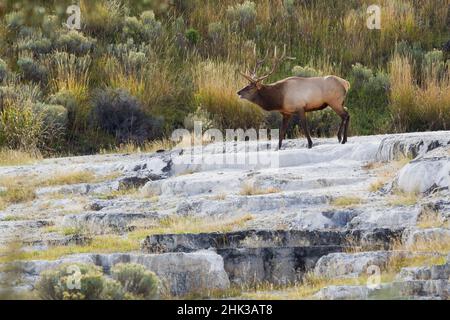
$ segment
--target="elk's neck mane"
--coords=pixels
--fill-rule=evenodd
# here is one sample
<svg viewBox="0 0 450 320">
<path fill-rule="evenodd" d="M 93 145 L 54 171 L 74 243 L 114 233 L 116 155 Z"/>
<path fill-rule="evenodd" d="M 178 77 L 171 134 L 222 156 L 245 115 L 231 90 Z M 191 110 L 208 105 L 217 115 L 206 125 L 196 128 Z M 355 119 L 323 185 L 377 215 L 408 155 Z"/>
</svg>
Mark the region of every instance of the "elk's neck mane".
<svg viewBox="0 0 450 320">
<path fill-rule="evenodd" d="M 277 86 L 267 85 L 263 85 L 257 92 L 251 101 L 259 106 L 263 109 L 267 111 L 273 111 L 277 110 L 281 108 L 283 104 L 283 99 L 282 88 Z"/>
</svg>

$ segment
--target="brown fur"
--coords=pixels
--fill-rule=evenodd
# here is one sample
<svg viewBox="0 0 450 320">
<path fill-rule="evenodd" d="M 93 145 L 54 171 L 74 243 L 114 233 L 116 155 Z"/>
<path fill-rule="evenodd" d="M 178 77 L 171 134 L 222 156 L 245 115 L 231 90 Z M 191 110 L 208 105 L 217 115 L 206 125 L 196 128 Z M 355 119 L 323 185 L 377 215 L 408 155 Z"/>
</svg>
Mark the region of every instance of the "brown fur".
<svg viewBox="0 0 450 320">
<path fill-rule="evenodd" d="M 349 115 L 344 106 L 344 102 L 350 86 L 349 82 L 336 76 L 306 78 L 298 77 L 290 77 L 268 85 L 263 84 L 259 81 L 252 81 L 250 78 L 250 84 L 237 93 L 240 97 L 258 105 L 263 109 L 267 111 L 279 111 L 283 116 L 279 146 L 281 149 L 281 144 L 285 134 L 289 121 L 293 114 L 298 114 L 300 118 L 300 123 L 308 140 L 308 146 L 312 148 L 312 143 L 306 121 L 305 113 L 322 110 L 329 106 L 341 117 L 342 121 L 338 133 L 338 138 L 339 142 L 346 143 L 349 120 Z M 344 136 L 342 139 L 342 132 Z"/>
</svg>

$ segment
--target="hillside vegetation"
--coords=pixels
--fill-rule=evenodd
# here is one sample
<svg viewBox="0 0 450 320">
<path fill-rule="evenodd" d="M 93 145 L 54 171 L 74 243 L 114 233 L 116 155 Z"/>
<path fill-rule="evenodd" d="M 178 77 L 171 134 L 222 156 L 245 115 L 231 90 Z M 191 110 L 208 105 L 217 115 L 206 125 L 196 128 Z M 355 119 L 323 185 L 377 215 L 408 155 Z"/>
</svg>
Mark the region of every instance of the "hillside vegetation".
<svg viewBox="0 0 450 320">
<path fill-rule="evenodd" d="M 285 63 L 268 81 L 275 81 L 291 75 L 306 76 L 336 74 L 349 80 L 352 86 L 346 104 L 352 116 L 351 131 L 352 135 L 450 129 L 449 0 L 423 0 L 419 1 L 389 0 L 378 1 L 382 11 L 381 30 L 369 30 L 366 25 L 367 8 L 374 1 L 358 0 L 332 2 L 323 0 L 284 0 L 238 1 L 234 0 L 94 1 L 80 0 L 81 16 L 81 30 L 69 30 L 64 24 L 69 16 L 65 11 L 72 1 L 18 1 L 2 0 L 0 7 L 0 150 L 17 150 L 45 156 L 96 153 L 103 149 L 113 149 L 130 142 L 137 145 L 168 137 L 173 129 L 181 127 L 191 128 L 194 120 L 204 120 L 204 127 L 231 128 L 270 128 L 279 126 L 279 115 L 264 113 L 254 106 L 239 100 L 235 92 L 247 83 L 236 71 L 245 69 L 252 61 L 255 44 L 260 55 L 276 46 L 287 46 L 288 54 L 297 59 Z M 330 110 L 309 115 L 310 127 L 315 136 L 334 135 L 340 120 Z M 298 130 L 293 124 L 288 134 L 295 135 Z"/>
</svg>

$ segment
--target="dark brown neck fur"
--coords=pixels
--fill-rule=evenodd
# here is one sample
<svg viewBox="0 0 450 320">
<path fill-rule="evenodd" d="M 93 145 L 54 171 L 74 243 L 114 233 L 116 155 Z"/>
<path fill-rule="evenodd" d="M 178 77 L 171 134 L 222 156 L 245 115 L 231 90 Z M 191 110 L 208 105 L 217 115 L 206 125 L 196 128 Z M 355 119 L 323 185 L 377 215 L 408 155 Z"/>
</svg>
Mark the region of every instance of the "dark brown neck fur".
<svg viewBox="0 0 450 320">
<path fill-rule="evenodd" d="M 261 89 L 259 89 L 251 101 L 252 102 L 258 105 L 263 109 L 267 111 L 271 111 L 278 110 L 282 107 L 283 103 L 283 97 L 282 88 L 277 86 L 266 85 L 262 85 Z"/>
</svg>

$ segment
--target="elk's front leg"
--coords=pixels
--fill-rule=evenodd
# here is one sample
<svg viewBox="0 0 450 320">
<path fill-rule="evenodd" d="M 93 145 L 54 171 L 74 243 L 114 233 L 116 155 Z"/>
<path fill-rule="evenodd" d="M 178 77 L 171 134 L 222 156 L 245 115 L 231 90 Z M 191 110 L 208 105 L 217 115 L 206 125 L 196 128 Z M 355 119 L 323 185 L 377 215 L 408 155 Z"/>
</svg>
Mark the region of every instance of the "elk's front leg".
<svg viewBox="0 0 450 320">
<path fill-rule="evenodd" d="M 288 114 L 282 114 L 283 116 L 283 118 L 280 132 L 279 139 L 279 149 L 281 149 L 283 139 L 284 139 L 286 134 L 287 128 L 289 124 L 290 118 L 291 120 L 292 115 Z"/>
<path fill-rule="evenodd" d="M 299 112 L 299 117 L 301 126 L 306 137 L 308 141 L 308 147 L 309 149 L 312 148 L 313 143 L 312 142 L 309 131 L 306 119 L 306 114 L 304 109 L 302 107 Z"/>
</svg>

